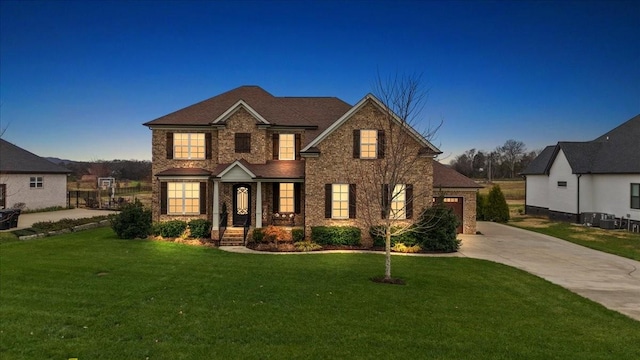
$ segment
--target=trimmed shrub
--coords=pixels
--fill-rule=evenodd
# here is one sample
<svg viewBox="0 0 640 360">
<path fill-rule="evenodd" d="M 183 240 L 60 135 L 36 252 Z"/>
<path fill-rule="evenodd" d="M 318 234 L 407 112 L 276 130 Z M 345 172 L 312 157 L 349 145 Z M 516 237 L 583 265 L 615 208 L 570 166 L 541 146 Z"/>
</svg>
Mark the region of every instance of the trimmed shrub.
<svg viewBox="0 0 640 360">
<path fill-rule="evenodd" d="M 169 221 L 157 223 L 157 226 L 154 226 L 154 234 L 159 235 L 166 238 L 177 238 L 181 236 L 187 228 L 188 225 L 187 222 L 180 220 L 172 220 Z"/>
<path fill-rule="evenodd" d="M 291 230 L 292 234 L 292 238 L 294 242 L 300 242 L 304 240 L 305 236 L 304 229 L 302 228 L 295 228 Z"/>
<path fill-rule="evenodd" d="M 402 243 L 408 246 L 416 245 L 418 241 L 412 230 L 410 230 L 398 235 L 391 237 L 391 247 L 398 243 Z M 385 247 L 385 239 L 383 235 L 380 235 L 380 231 L 376 229 L 382 229 L 384 226 L 376 226 L 370 228 L 369 233 L 373 240 L 373 247 Z M 392 227 L 392 234 L 398 231 L 400 227 Z"/>
<path fill-rule="evenodd" d="M 252 238 L 253 242 L 257 243 L 261 243 L 263 240 L 264 239 L 264 235 L 263 228 L 255 228 L 253 229 Z"/>
<path fill-rule="evenodd" d="M 485 219 L 485 215 L 486 205 L 487 199 L 485 195 L 478 193 L 477 192 L 476 203 L 476 220 L 480 221 L 484 221 Z"/>
<path fill-rule="evenodd" d="M 489 193 L 484 213 L 485 220 L 497 222 L 506 222 L 510 219 L 509 208 L 500 187 L 496 183 L 493 187 Z"/>
<path fill-rule="evenodd" d="M 344 246 L 359 246 L 361 242 L 361 231 L 359 228 L 350 226 L 318 226 L 311 228 L 311 240 L 321 245 Z"/>
<path fill-rule="evenodd" d="M 391 249 L 392 251 L 404 253 L 417 253 L 421 251 L 421 249 L 420 245 L 407 246 L 401 242 L 397 242 Z"/>
<path fill-rule="evenodd" d="M 151 210 L 145 208 L 140 201 L 137 200 L 133 203 L 127 204 L 122 207 L 121 212 L 112 218 L 111 223 L 112 228 L 119 238 L 123 239 L 146 238 L 151 233 L 152 215 Z"/>
<path fill-rule="evenodd" d="M 460 242 L 457 238 L 456 230 L 459 225 L 459 221 L 453 210 L 444 206 L 435 205 L 422 211 L 417 223 L 416 236 L 422 249 L 427 251 L 446 252 L 456 252 L 459 248 Z"/>
<path fill-rule="evenodd" d="M 284 228 L 270 225 L 263 230 L 264 237 L 262 242 L 288 242 L 292 241 L 291 233 L 285 230 Z"/>
<path fill-rule="evenodd" d="M 193 219 L 188 224 L 191 234 L 192 238 L 211 238 L 211 229 L 212 223 L 206 220 L 202 219 Z"/>
</svg>

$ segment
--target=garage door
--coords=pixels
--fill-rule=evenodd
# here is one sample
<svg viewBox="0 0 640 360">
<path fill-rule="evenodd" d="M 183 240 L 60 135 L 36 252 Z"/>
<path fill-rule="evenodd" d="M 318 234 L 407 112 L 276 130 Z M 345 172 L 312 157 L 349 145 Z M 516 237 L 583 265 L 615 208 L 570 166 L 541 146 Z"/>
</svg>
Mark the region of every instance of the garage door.
<svg viewBox="0 0 640 360">
<path fill-rule="evenodd" d="M 443 197 L 443 204 L 447 207 L 452 208 L 459 220 L 460 224 L 457 229 L 457 233 L 463 233 L 463 197 Z"/>
</svg>

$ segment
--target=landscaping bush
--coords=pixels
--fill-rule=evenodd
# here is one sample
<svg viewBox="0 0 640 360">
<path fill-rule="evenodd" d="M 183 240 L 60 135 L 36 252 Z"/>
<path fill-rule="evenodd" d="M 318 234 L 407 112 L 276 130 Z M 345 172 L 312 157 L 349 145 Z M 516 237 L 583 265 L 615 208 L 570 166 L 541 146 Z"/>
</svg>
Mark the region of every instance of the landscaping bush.
<svg viewBox="0 0 640 360">
<path fill-rule="evenodd" d="M 507 222 L 510 218 L 509 212 L 509 208 L 505 199 L 504 195 L 501 190 L 499 185 L 495 184 L 489 192 L 484 213 L 484 219 L 488 221 L 503 222 L 501 223 Z"/>
<path fill-rule="evenodd" d="M 298 241 L 300 242 L 296 242 L 293 244 L 296 250 L 297 251 L 304 252 L 318 250 L 322 248 L 320 245 L 310 241 Z"/>
<path fill-rule="evenodd" d="M 133 203 L 127 204 L 122 207 L 121 212 L 111 219 L 112 228 L 119 238 L 123 239 L 146 238 L 151 232 L 152 217 L 151 210 L 145 208 L 140 201 L 136 201 Z"/>
<path fill-rule="evenodd" d="M 292 238 L 294 242 L 301 242 L 303 241 L 305 236 L 304 229 L 302 228 L 295 228 L 293 229 L 292 230 Z"/>
<path fill-rule="evenodd" d="M 458 250 L 460 245 L 460 241 L 456 239 L 457 235 L 456 230 L 459 225 L 459 221 L 453 210 L 444 206 L 435 205 L 422 211 L 416 226 L 415 235 L 422 249 L 427 251 L 448 252 L 454 252 Z"/>
<path fill-rule="evenodd" d="M 359 228 L 350 226 L 319 226 L 311 228 L 311 240 L 316 243 L 322 245 L 345 246 L 359 246 L 361 242 L 361 231 Z"/>
<path fill-rule="evenodd" d="M 254 228 L 252 235 L 252 238 L 253 242 L 257 243 L 261 243 L 263 241 L 264 237 L 264 235 L 263 228 Z"/>
<path fill-rule="evenodd" d="M 392 248 L 396 243 L 403 243 L 408 246 L 414 245 L 418 242 L 413 231 L 407 231 L 399 235 L 391 237 L 391 244 Z M 376 226 L 370 228 L 369 232 L 373 240 L 373 247 L 385 247 L 385 237 L 379 233 L 382 232 L 377 229 L 383 229 L 383 226 Z M 398 231 L 400 227 L 392 227 L 392 234 Z"/>
<path fill-rule="evenodd" d="M 211 238 L 211 229 L 212 223 L 206 220 L 202 219 L 193 219 L 188 224 L 191 234 L 192 238 Z"/>
<path fill-rule="evenodd" d="M 478 193 L 477 192 L 476 205 L 476 220 L 481 221 L 487 220 L 485 218 L 486 202 L 487 200 L 485 195 Z"/>
<path fill-rule="evenodd" d="M 157 223 L 154 227 L 154 235 L 159 235 L 163 237 L 170 238 L 176 238 L 180 237 L 187 228 L 188 224 L 184 221 L 178 220 L 172 220 L 170 221 Z"/>
<path fill-rule="evenodd" d="M 288 242 L 292 241 L 292 237 L 290 232 L 286 231 L 284 228 L 270 225 L 262 231 L 264 235 L 263 242 L 269 243 L 270 242 Z"/>
<path fill-rule="evenodd" d="M 418 245 L 408 246 L 400 242 L 397 242 L 391 249 L 392 251 L 404 253 L 417 253 L 421 251 L 421 249 L 420 245 Z"/>
</svg>

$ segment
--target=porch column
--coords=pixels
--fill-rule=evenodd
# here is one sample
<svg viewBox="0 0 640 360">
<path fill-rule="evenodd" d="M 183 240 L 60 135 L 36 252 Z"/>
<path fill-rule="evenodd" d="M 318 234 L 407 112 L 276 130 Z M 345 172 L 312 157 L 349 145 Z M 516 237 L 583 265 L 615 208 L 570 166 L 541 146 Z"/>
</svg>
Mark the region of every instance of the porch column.
<svg viewBox="0 0 640 360">
<path fill-rule="evenodd" d="M 214 181 L 213 184 L 213 208 L 212 229 L 215 230 L 219 230 L 219 219 L 220 215 L 219 210 L 219 181 Z"/>
<path fill-rule="evenodd" d="M 261 180 L 257 182 L 256 204 L 256 219 L 255 223 L 256 228 L 261 228 L 262 226 L 262 185 Z"/>
</svg>

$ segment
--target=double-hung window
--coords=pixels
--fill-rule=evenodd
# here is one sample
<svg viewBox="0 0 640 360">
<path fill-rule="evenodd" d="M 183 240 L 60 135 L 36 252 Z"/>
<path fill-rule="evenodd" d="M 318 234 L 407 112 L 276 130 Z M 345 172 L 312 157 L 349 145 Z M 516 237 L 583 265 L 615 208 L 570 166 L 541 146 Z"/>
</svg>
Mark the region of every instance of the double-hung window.
<svg viewBox="0 0 640 360">
<path fill-rule="evenodd" d="M 174 133 L 173 146 L 173 154 L 175 159 L 205 159 L 205 133 Z"/>
<path fill-rule="evenodd" d="M 360 130 L 360 158 L 367 159 L 375 159 L 377 156 L 377 138 L 378 130 Z"/>
<path fill-rule="evenodd" d="M 279 160 L 295 160 L 295 139 L 294 134 L 279 134 Z"/>
<path fill-rule="evenodd" d="M 632 209 L 640 209 L 640 183 L 633 183 L 631 184 L 630 195 L 630 204 Z"/>
<path fill-rule="evenodd" d="M 200 210 L 200 182 L 169 182 L 167 185 L 168 209 L 168 214 L 199 214 Z"/>
<path fill-rule="evenodd" d="M 43 177 L 41 176 L 32 176 L 34 177 L 30 177 L 30 185 L 29 183 L 30 188 L 43 188 Z"/>
<path fill-rule="evenodd" d="M 331 218 L 338 219 L 345 219 L 349 218 L 349 184 L 332 184 L 332 195 Z"/>
<path fill-rule="evenodd" d="M 283 213 L 290 213 L 294 212 L 295 208 L 294 203 L 294 183 L 279 183 L 279 211 Z"/>
<path fill-rule="evenodd" d="M 405 205 L 406 207 L 406 188 L 404 184 L 396 184 L 392 193 L 391 206 L 390 210 L 392 219 L 406 219 Z"/>
</svg>

